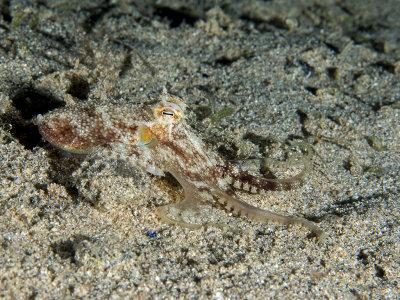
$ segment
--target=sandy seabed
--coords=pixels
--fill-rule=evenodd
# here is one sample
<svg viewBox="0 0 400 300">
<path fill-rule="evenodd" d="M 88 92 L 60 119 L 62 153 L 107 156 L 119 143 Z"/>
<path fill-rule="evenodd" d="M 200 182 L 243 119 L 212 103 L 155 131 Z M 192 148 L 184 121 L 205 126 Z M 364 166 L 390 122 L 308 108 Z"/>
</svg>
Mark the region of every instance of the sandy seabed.
<svg viewBox="0 0 400 300">
<path fill-rule="evenodd" d="M 137 298 L 152 299 L 198 298 L 203 299 L 336 299 L 398 299 L 400 287 L 400 203 L 399 199 L 400 135 L 400 6 L 398 1 L 283 1 L 120 1 L 4 1 L 0 8 L 0 123 L 1 127 L 0 212 L 0 297 L 7 299 Z M 253 205 L 285 214 L 301 216 L 317 223 L 329 236 L 325 243 L 318 242 L 304 227 L 261 223 L 233 216 L 216 207 L 219 222 L 226 222 L 227 227 L 209 226 L 194 231 L 161 223 L 155 213 L 157 207 L 183 199 L 181 186 L 170 176 L 158 178 L 132 166 L 94 154 L 85 157 L 69 156 L 57 151 L 41 138 L 32 119 L 55 108 L 84 101 L 152 103 L 165 87 L 187 103 L 187 121 L 199 135 L 224 157 L 261 176 L 259 163 L 262 156 L 285 160 L 284 151 L 294 145 L 305 145 L 312 150 L 312 166 L 304 186 L 296 190 L 255 195 L 240 192 L 240 197 Z M 287 166 L 270 170 L 278 179 L 293 176 L 298 168 Z"/>
</svg>

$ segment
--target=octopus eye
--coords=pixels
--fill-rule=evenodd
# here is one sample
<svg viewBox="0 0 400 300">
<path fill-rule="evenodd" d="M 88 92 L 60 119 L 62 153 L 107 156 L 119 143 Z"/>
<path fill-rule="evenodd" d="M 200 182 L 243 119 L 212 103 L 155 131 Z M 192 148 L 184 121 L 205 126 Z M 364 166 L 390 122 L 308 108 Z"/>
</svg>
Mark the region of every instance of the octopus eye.
<svg viewBox="0 0 400 300">
<path fill-rule="evenodd" d="M 161 100 L 161 101 L 154 109 L 154 115 L 156 119 L 164 123 L 172 123 L 176 122 L 184 116 L 183 114 L 185 106 L 183 102 L 182 102 L 177 98 L 167 94 L 163 94 Z"/>
<path fill-rule="evenodd" d="M 166 110 L 162 111 L 162 115 L 165 116 L 174 117 L 174 113 L 169 111 L 164 111 Z"/>
</svg>

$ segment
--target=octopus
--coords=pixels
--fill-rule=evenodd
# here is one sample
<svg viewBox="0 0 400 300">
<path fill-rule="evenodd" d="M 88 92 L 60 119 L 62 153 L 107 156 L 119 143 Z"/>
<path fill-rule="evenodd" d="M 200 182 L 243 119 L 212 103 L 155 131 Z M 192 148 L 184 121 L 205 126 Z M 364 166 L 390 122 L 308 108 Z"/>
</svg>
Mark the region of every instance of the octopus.
<svg viewBox="0 0 400 300">
<path fill-rule="evenodd" d="M 38 115 L 35 121 L 43 138 L 56 147 L 69 152 L 90 154 L 102 149 L 108 158 L 125 160 L 129 163 L 157 176 L 163 176 L 169 172 L 184 189 L 184 201 L 162 206 L 157 209 L 157 214 L 163 221 L 189 227 L 195 227 L 199 224 L 184 221 L 178 214 L 190 210 L 195 211 L 216 202 L 235 215 L 241 215 L 262 222 L 274 221 L 284 224 L 302 224 L 321 239 L 325 233 L 314 223 L 304 218 L 292 216 L 286 216 L 253 206 L 240 199 L 236 192 L 238 189 L 253 193 L 288 190 L 303 183 L 303 176 L 299 175 L 288 179 L 269 179 L 252 175 L 240 169 L 225 159 L 199 138 L 185 120 L 185 103 L 178 97 L 169 94 L 164 90 L 155 105 L 110 103 L 104 104 L 94 103 L 89 101 L 57 109 L 44 115 Z M 177 212 L 177 218 L 171 218 L 167 213 L 172 209 Z"/>
</svg>

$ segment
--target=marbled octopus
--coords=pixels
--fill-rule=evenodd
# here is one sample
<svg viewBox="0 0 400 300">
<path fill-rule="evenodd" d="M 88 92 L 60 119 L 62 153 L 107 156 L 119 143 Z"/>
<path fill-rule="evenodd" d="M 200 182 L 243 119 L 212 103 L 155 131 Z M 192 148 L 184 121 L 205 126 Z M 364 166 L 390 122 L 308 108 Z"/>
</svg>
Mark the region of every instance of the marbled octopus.
<svg viewBox="0 0 400 300">
<path fill-rule="evenodd" d="M 114 104 L 98 105 L 88 102 L 58 109 L 43 115 L 38 115 L 36 123 L 42 136 L 53 145 L 69 152 L 82 153 L 90 153 L 101 149 L 105 150 L 106 155 L 112 158 L 122 159 L 155 175 L 162 176 L 167 172 L 173 175 L 182 186 L 186 197 L 182 202 L 168 205 L 178 211 L 195 210 L 203 205 L 210 205 L 210 200 L 216 199 L 228 210 L 262 222 L 276 221 L 286 224 L 298 223 L 307 227 L 320 238 L 324 235 L 323 231 L 313 223 L 303 218 L 285 216 L 255 207 L 239 199 L 232 188 L 241 189 L 253 193 L 264 191 L 288 190 L 302 182 L 302 175 L 288 179 L 272 180 L 256 177 L 240 170 L 213 151 L 199 138 L 185 122 L 184 114 L 185 104 L 178 98 L 164 92 L 160 98 L 160 102 L 154 107 L 144 105 L 124 104 Z M 190 223 L 179 220 L 173 220 L 166 216 L 166 205 L 158 209 L 159 216 L 166 221 L 173 221 L 181 225 L 190 227 Z"/>
</svg>

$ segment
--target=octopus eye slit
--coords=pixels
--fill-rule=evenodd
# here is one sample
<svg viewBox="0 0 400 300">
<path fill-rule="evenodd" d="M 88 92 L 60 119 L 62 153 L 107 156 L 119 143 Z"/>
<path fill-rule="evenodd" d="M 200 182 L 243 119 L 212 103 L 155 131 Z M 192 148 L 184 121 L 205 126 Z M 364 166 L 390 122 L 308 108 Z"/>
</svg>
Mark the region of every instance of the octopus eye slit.
<svg viewBox="0 0 400 300">
<path fill-rule="evenodd" d="M 167 116 L 174 117 L 174 113 L 173 112 L 163 111 L 162 110 L 162 115 Z"/>
</svg>

